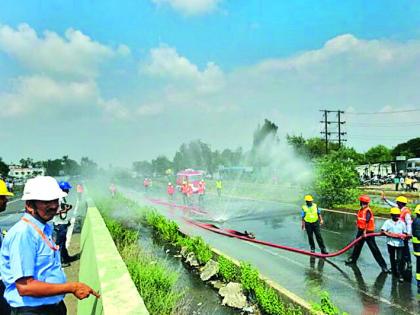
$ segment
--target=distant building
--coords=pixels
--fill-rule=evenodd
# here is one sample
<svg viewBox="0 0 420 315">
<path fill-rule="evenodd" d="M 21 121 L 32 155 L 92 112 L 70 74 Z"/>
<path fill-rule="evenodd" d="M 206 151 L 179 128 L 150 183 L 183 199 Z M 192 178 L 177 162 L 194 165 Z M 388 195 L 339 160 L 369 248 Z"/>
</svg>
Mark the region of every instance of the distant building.
<svg viewBox="0 0 420 315">
<path fill-rule="evenodd" d="M 9 171 L 8 176 L 17 179 L 25 179 L 37 176 L 38 175 L 45 175 L 45 169 L 43 168 L 38 168 L 30 167 L 24 168 L 19 165 L 9 165 Z"/>
</svg>

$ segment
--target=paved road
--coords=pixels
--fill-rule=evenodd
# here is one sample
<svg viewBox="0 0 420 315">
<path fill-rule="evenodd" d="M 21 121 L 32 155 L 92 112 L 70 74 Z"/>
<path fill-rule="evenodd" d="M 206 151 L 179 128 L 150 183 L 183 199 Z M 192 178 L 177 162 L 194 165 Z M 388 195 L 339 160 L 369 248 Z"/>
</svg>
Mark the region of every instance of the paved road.
<svg viewBox="0 0 420 315">
<path fill-rule="evenodd" d="M 392 276 L 381 273 L 366 245 L 363 250 L 357 267 L 351 268 L 344 265 L 345 255 L 327 260 L 313 259 L 306 256 L 225 237 L 190 225 L 183 221 L 180 211 L 163 206 L 156 206 L 160 212 L 175 219 L 187 234 L 201 236 L 211 245 L 239 260 L 248 261 L 258 268 L 262 273 L 288 289 L 310 301 L 318 301 L 317 294 L 324 289 L 330 292 L 333 300 L 340 308 L 352 314 L 420 314 L 420 307 L 414 278 L 410 283 L 399 284 Z M 306 236 L 300 229 L 300 219 L 297 205 L 228 198 L 221 200 L 207 196 L 206 206 L 210 219 L 202 216 L 195 219 L 216 222 L 223 226 L 243 230 L 253 231 L 259 239 L 300 248 L 308 248 Z M 325 213 L 325 225 L 323 229 L 324 240 L 330 252 L 340 249 L 353 239 L 355 231 L 354 222 L 355 216 L 347 214 Z M 131 198 L 145 204 L 149 203 L 144 197 L 143 193 L 128 189 L 122 189 L 122 192 Z M 383 250 L 384 258 L 388 260 L 384 238 L 378 238 L 378 246 Z M 381 226 L 381 221 L 377 219 L 377 225 Z M 149 196 L 155 193 L 150 192 Z"/>
<path fill-rule="evenodd" d="M 24 202 L 18 199 L 13 200 L 8 202 L 6 210 L 4 212 L 0 213 L 0 229 L 4 229 L 8 230 L 12 226 L 19 220 L 21 216 L 24 211 Z"/>
</svg>

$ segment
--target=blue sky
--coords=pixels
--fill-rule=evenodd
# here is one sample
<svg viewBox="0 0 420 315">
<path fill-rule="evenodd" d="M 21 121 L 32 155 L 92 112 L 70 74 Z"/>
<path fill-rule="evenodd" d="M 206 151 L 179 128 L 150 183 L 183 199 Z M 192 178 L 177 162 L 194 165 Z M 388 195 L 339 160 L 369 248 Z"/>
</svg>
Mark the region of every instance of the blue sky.
<svg viewBox="0 0 420 315">
<path fill-rule="evenodd" d="M 393 115 L 355 116 L 351 112 L 372 111 L 394 111 L 420 108 L 416 82 L 420 68 L 420 1 L 307 1 L 229 0 L 47 1 L 31 1 L 19 2 L 6 0 L 0 3 L 0 104 L 5 126 L 30 125 L 32 131 L 29 135 L 26 130 L 10 133 L 6 140 L 11 149 L 1 155 L 9 162 L 27 154 L 43 158 L 67 153 L 78 158 L 82 155 L 89 155 L 103 163 L 127 164 L 136 159 L 151 158 L 161 153 L 171 156 L 182 142 L 200 138 L 216 148 L 243 146 L 246 150 L 257 123 L 267 117 L 280 125 L 282 134 L 293 133 L 311 136 L 319 132 L 319 109 L 327 106 L 333 109 L 340 108 L 349 112 L 349 144 L 361 151 L 382 141 L 389 146 L 419 135 L 420 112 Z M 51 128 L 56 129 L 65 126 L 72 129 L 72 135 L 63 143 L 43 122 L 52 119 Z M 41 137 L 46 140 L 19 150 L 13 144 L 24 138 L 36 139 Z M 391 124 L 396 121 L 405 119 L 411 123 L 408 131 Z M 370 137 L 363 139 L 365 125 L 368 121 L 375 125 Z M 380 124 L 389 122 L 393 130 L 385 130 Z M 117 157 L 115 148 L 128 153 Z M 5 109 L 13 103 L 12 111 Z M 133 147 L 146 149 L 137 152 Z M 83 145 L 77 148 L 81 138 Z"/>
</svg>

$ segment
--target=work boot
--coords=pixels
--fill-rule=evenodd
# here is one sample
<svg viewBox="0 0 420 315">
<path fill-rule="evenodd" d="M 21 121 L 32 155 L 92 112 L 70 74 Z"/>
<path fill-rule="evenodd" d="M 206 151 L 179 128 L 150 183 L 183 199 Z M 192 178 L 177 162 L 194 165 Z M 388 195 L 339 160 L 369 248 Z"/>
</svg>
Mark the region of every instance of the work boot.
<svg viewBox="0 0 420 315">
<path fill-rule="evenodd" d="M 322 249 L 321 252 L 323 254 L 329 254 L 327 250 L 326 252 L 326 249 Z"/>
<path fill-rule="evenodd" d="M 390 268 L 389 270 L 385 265 L 385 267 L 381 267 L 383 268 L 381 269 L 383 273 L 385 273 L 390 274 L 391 272 Z"/>
<path fill-rule="evenodd" d="M 311 251 L 310 249 L 311 253 L 315 253 L 315 249 L 311 249 Z"/>
<path fill-rule="evenodd" d="M 348 258 L 345 262 L 346 266 L 347 265 L 355 264 L 357 262 L 355 261 L 350 257 L 351 258 Z"/>
</svg>

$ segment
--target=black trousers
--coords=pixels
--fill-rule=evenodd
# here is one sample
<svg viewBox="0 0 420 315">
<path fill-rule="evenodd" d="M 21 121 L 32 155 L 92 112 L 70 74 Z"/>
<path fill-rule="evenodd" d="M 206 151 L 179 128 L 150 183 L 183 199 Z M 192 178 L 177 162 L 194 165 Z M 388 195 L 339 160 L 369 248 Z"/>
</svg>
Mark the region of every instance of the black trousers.
<svg viewBox="0 0 420 315">
<path fill-rule="evenodd" d="M 5 287 L 3 282 L 0 279 L 0 314 L 3 315 L 9 315 L 11 310 L 9 305 L 5 299 L 4 296 Z"/>
<path fill-rule="evenodd" d="M 319 247 L 321 251 L 325 251 L 325 246 L 320 232 L 320 228 L 319 221 L 312 223 L 305 222 L 305 229 L 307 233 L 310 246 L 311 250 L 315 250 L 315 245 L 313 235 L 315 234 L 316 239 Z"/>
<path fill-rule="evenodd" d="M 403 251 L 403 247 L 398 247 L 392 246 L 388 244 L 387 246 L 388 248 L 388 252 L 390 257 L 391 269 L 393 274 L 397 276 L 402 276 L 404 270 Z"/>
<path fill-rule="evenodd" d="M 60 250 L 61 260 L 62 262 L 66 262 L 68 261 L 70 257 L 68 251 L 66 247 L 67 235 L 68 225 L 66 224 L 60 224 L 55 226 L 56 236 L 56 245 L 58 245 Z"/>
<path fill-rule="evenodd" d="M 409 263 L 411 266 L 411 255 L 409 246 L 409 242 L 408 240 L 404 240 L 403 254 L 403 265 L 404 265 Z"/>
<path fill-rule="evenodd" d="M 420 256 L 416 256 L 416 275 L 417 285 L 419 289 L 420 287 Z"/>
<path fill-rule="evenodd" d="M 60 303 L 52 305 L 46 305 L 35 307 L 23 307 L 11 308 L 11 315 L 65 315 L 67 314 L 67 310 L 65 305 L 63 301 L 60 302 Z"/>
<path fill-rule="evenodd" d="M 381 268 L 386 268 L 387 266 L 385 261 L 377 245 L 374 237 L 368 237 L 364 239 L 363 239 L 355 245 L 351 258 L 354 262 L 356 262 L 360 256 L 360 254 L 365 242 L 367 243 L 375 259 Z M 363 235 L 363 230 L 359 229 L 356 235 L 356 239 L 357 238 Z"/>
</svg>

